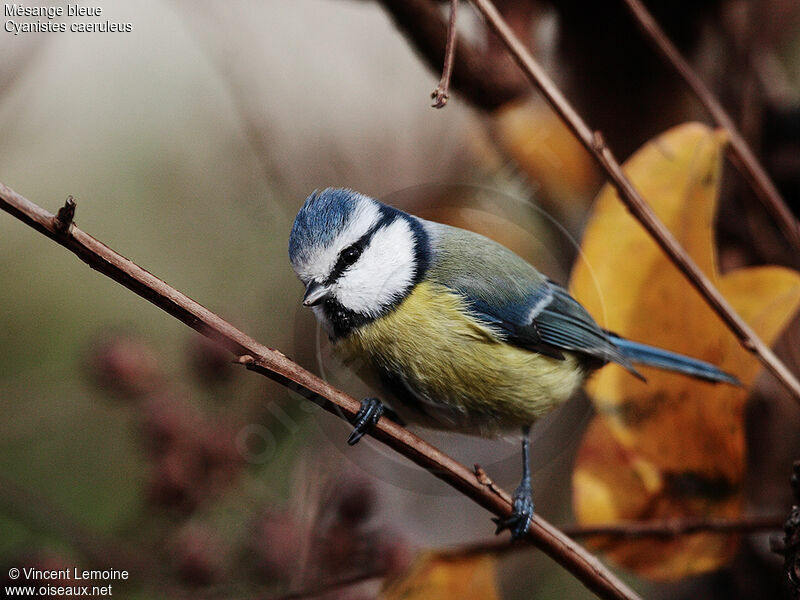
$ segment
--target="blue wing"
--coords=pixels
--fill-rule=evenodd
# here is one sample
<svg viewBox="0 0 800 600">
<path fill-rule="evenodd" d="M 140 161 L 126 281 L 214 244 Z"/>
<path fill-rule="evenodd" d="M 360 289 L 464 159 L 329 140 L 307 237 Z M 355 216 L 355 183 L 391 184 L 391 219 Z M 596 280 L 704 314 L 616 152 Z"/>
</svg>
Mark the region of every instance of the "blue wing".
<svg viewBox="0 0 800 600">
<path fill-rule="evenodd" d="M 474 233 L 438 224 L 425 222 L 437 242 L 428 275 L 430 279 L 446 286 L 462 296 L 473 314 L 502 333 L 509 343 L 562 360 L 564 350 L 579 353 L 603 362 L 614 361 L 636 373 L 631 363 L 609 336 L 565 289 L 546 278 L 520 257 L 493 241 Z"/>
<path fill-rule="evenodd" d="M 551 281 L 546 282 L 553 295 L 552 301 L 543 306 L 540 312 L 532 317 L 532 325 L 538 329 L 543 340 L 564 349 L 583 353 L 606 362 L 612 361 L 621 364 L 640 377 L 627 357 L 612 340 L 606 331 L 601 328 L 588 313 L 565 289 Z"/>
</svg>

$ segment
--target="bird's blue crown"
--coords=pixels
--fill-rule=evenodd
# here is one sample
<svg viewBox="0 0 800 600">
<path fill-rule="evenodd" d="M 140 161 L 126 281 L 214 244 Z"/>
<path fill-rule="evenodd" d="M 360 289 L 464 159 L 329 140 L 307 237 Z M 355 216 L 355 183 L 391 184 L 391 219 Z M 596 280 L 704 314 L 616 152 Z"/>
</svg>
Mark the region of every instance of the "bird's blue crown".
<svg viewBox="0 0 800 600">
<path fill-rule="evenodd" d="M 289 238 L 289 257 L 292 262 L 302 258 L 311 248 L 323 247 L 329 244 L 344 227 L 354 210 L 358 202 L 366 198 L 361 194 L 350 189 L 338 188 L 326 188 L 320 192 L 314 191 L 306 200 L 303 206 L 296 216 Z"/>
</svg>

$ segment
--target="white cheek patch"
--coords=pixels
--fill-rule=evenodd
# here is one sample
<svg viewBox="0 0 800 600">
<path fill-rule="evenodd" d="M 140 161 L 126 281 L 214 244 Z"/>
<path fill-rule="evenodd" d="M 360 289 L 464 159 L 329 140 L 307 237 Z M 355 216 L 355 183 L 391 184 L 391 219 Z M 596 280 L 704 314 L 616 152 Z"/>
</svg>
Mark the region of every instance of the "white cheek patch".
<svg viewBox="0 0 800 600">
<path fill-rule="evenodd" d="M 295 271 L 300 279 L 307 284 L 312 280 L 324 281 L 331 272 L 336 264 L 341 251 L 358 240 L 372 228 L 380 219 L 379 205 L 373 200 L 363 195 L 362 201 L 357 203 L 352 214 L 348 220 L 347 225 L 337 237 L 334 243 L 326 247 L 317 247 L 302 264 L 294 266 Z"/>
<path fill-rule="evenodd" d="M 378 316 L 383 308 L 399 298 L 413 282 L 415 267 L 414 236 L 406 219 L 399 218 L 389 225 L 378 230 L 374 234 L 371 241 L 357 262 L 343 273 L 333 288 L 336 299 L 347 309 L 374 317 Z"/>
</svg>

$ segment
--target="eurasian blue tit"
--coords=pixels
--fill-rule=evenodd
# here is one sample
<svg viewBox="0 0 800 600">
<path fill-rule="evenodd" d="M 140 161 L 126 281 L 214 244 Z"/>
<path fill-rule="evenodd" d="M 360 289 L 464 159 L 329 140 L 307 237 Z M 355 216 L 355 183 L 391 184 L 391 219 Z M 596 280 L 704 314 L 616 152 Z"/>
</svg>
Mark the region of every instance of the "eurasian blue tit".
<svg viewBox="0 0 800 600">
<path fill-rule="evenodd" d="M 498 532 L 508 528 L 515 539 L 527 531 L 533 512 L 529 465 L 529 430 L 532 423 L 567 400 L 592 371 L 612 361 L 641 377 L 634 364 L 661 368 L 713 382 L 738 383 L 734 377 L 705 362 L 624 339 L 603 329 L 569 293 L 505 247 L 477 233 L 421 219 L 351 190 L 329 188 L 311 195 L 298 213 L 289 238 L 289 256 L 293 269 L 306 288 L 303 304 L 311 308 L 343 359 L 366 364 L 378 376 L 392 408 L 401 420 L 429 427 L 490 436 L 512 428 L 522 429 L 523 478 L 513 497 L 513 516 L 498 522 Z M 364 399 L 348 443 L 355 444 L 384 414 L 383 404 L 375 398 Z"/>
</svg>

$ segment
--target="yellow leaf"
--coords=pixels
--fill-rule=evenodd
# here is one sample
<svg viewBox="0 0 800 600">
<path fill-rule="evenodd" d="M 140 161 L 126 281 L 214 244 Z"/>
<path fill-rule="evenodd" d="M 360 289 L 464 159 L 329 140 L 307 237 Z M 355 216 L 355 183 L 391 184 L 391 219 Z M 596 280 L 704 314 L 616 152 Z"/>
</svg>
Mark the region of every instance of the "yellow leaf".
<svg viewBox="0 0 800 600">
<path fill-rule="evenodd" d="M 689 516 L 737 517 L 741 512 L 741 497 L 738 493 L 722 496 L 687 493 L 674 487 L 657 467 L 632 451 L 626 449 L 613 437 L 604 418 L 594 418 L 585 433 L 573 473 L 573 501 L 579 521 L 585 524 L 600 524 L 636 520 L 663 520 Z M 671 580 L 719 568 L 734 556 L 737 549 L 737 537 L 706 533 L 697 533 L 668 539 L 621 540 L 613 537 L 594 538 L 590 544 L 606 553 L 614 562 L 651 579 Z"/>
<path fill-rule="evenodd" d="M 500 596 L 496 580 L 497 559 L 490 555 L 482 555 L 453 558 L 433 552 L 428 552 L 420 555 L 414 562 L 406 573 L 399 578 L 387 582 L 381 596 L 385 600 L 499 600 Z"/>
<path fill-rule="evenodd" d="M 549 106 L 541 102 L 522 101 L 506 104 L 494 113 L 494 136 L 499 149 L 511 159 L 537 184 L 541 186 L 545 196 L 557 199 L 563 203 L 576 202 L 583 197 L 582 207 L 587 202 L 598 181 L 598 171 L 590 155 Z"/>
<path fill-rule="evenodd" d="M 745 387 L 714 385 L 671 373 L 643 368 L 646 384 L 615 365 L 603 368 L 587 385 L 599 415 L 586 434 L 573 477 L 575 511 L 581 523 L 689 516 L 736 516 L 741 511 L 741 485 L 745 468 L 743 411 L 748 389 L 760 371 L 760 363 L 745 350 L 706 303 L 621 204 L 608 184 L 598 195 L 582 246 L 583 260 L 575 266 L 570 289 L 604 327 L 632 339 L 712 362 L 738 377 Z M 747 268 L 723 275 L 717 271 L 713 232 L 725 136 L 699 124 L 685 124 L 666 132 L 640 149 L 625 165 L 625 171 L 646 200 L 736 310 L 768 344 L 773 342 L 800 305 L 800 275 L 780 267 Z M 726 536 L 701 534 L 669 540 L 608 543 L 609 555 L 618 562 L 651 577 L 671 579 L 716 568 L 731 556 L 735 546 Z"/>
</svg>

